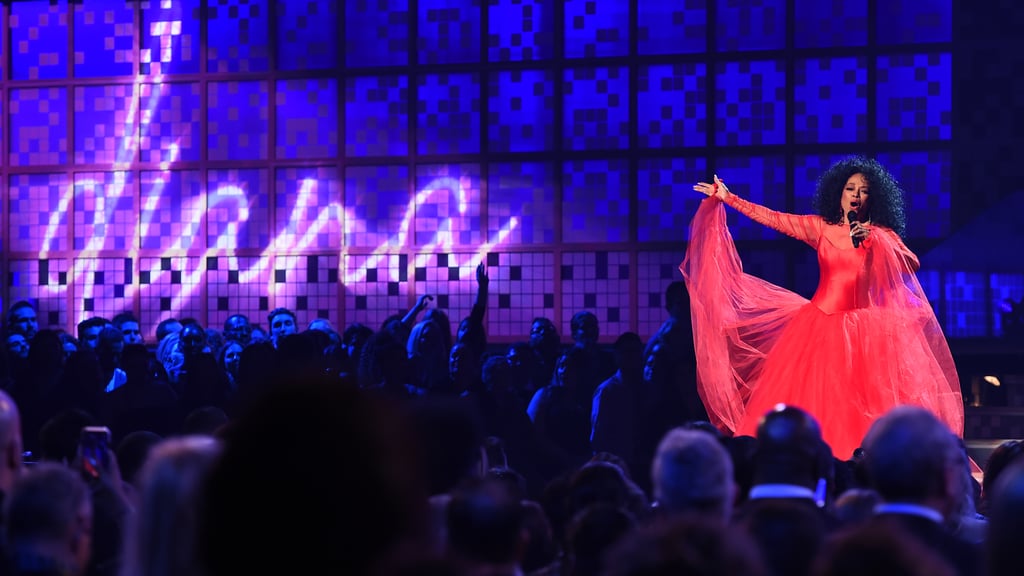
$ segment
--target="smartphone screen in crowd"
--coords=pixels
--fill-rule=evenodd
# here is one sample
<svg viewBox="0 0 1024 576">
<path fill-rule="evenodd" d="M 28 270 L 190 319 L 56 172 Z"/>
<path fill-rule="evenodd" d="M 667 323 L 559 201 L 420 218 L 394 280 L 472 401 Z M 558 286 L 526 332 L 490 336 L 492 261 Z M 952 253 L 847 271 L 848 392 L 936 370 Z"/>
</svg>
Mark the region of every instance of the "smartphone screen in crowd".
<svg viewBox="0 0 1024 576">
<path fill-rule="evenodd" d="M 83 473 L 92 478 L 99 478 L 102 470 L 109 466 L 109 457 L 108 452 L 111 439 L 110 428 L 89 426 L 82 429 L 79 442 L 79 452 Z"/>
</svg>

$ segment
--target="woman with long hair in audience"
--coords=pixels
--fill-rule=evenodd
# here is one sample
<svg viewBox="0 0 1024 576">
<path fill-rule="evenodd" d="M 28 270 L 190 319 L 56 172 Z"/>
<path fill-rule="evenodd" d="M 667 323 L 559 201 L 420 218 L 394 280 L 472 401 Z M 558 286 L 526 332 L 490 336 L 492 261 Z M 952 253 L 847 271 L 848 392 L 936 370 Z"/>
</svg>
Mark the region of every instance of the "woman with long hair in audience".
<svg viewBox="0 0 1024 576">
<path fill-rule="evenodd" d="M 218 442 L 209 437 L 188 436 L 167 440 L 153 448 L 142 469 L 139 506 L 126 531 L 126 541 L 121 576 L 194 576 L 202 573 L 197 552 L 198 515 L 202 505 L 202 486 L 219 452 Z"/>
<path fill-rule="evenodd" d="M 449 363 L 450 345 L 450 328 L 442 327 L 436 319 L 424 319 L 414 326 L 407 340 L 407 349 L 408 357 L 412 367 L 413 384 L 425 391 L 433 394 L 450 393 Z"/>
<path fill-rule="evenodd" d="M 958 434 L 962 434 L 964 418 L 959 380 L 946 340 L 915 274 L 920 262 L 901 240 L 906 225 L 902 190 L 891 174 L 875 160 L 854 156 L 835 163 L 819 179 L 813 202 L 817 214 L 795 215 L 773 211 L 733 194 L 720 178 L 693 187 L 707 196 L 694 217 L 687 254 L 681 266 L 690 293 L 698 371 L 698 387 L 713 424 L 737 435 L 753 435 L 761 416 L 777 403 L 793 404 L 813 414 L 821 424 L 823 435 L 837 456 L 848 459 L 859 445 L 871 422 L 895 406 L 910 403 L 929 409 Z M 757 222 L 809 244 L 817 253 L 821 273 L 818 288 L 811 300 L 743 272 L 743 267 L 726 224 L 725 204 Z"/>
<path fill-rule="evenodd" d="M 163 369 L 169 383 L 173 386 L 177 386 L 181 372 L 185 362 L 185 357 L 182 348 L 179 332 L 172 332 L 159 341 L 155 352 L 156 358 Z"/>
<path fill-rule="evenodd" d="M 219 365 L 224 372 L 228 379 L 229 385 L 232 390 L 236 390 L 238 385 L 239 366 L 244 347 L 243 345 L 236 341 L 230 340 L 219 351 L 217 356 Z"/>
</svg>

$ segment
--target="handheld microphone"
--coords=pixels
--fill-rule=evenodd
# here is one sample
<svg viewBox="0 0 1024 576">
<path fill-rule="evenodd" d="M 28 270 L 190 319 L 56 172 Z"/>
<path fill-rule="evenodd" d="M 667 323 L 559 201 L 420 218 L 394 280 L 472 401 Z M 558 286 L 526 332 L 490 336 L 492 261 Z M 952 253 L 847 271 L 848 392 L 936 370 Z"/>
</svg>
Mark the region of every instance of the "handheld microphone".
<svg viewBox="0 0 1024 576">
<path fill-rule="evenodd" d="M 847 218 L 852 232 L 855 223 L 857 219 L 857 212 L 854 210 L 850 210 L 847 215 Z M 861 242 L 861 238 L 853 236 L 852 238 L 854 248 L 858 248 Z"/>
</svg>

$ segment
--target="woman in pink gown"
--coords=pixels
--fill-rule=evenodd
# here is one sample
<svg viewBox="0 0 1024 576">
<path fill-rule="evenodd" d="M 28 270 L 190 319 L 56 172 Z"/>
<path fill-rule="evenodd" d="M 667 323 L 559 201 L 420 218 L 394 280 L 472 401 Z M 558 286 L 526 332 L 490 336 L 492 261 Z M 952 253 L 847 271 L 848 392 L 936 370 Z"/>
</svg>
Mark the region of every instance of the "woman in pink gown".
<svg viewBox="0 0 1024 576">
<path fill-rule="evenodd" d="M 733 195 L 716 175 L 713 184 L 699 183 L 693 188 L 709 196 L 695 215 L 686 256 L 680 267 L 689 289 L 698 367 L 698 388 L 713 424 L 735 435 L 753 435 L 761 417 L 779 402 L 807 409 L 819 420 L 824 437 L 838 457 L 849 459 L 873 421 L 894 406 L 914 403 L 932 411 L 960 436 L 963 431 L 963 406 L 958 377 L 947 343 L 915 275 L 920 262 L 899 238 L 904 229 L 903 193 L 891 175 L 875 160 L 850 157 L 833 165 L 819 180 L 814 202 L 817 215 L 794 215 L 773 211 Z M 811 300 L 745 273 L 726 225 L 725 204 L 760 223 L 804 242 L 817 251 L 820 273 L 819 286 Z"/>
</svg>

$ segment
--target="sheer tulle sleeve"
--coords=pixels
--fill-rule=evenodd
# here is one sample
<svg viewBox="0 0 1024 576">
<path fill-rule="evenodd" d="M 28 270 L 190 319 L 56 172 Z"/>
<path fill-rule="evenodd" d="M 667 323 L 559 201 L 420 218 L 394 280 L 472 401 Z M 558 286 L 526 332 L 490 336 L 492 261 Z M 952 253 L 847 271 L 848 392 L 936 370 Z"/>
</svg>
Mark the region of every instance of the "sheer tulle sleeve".
<svg viewBox="0 0 1024 576">
<path fill-rule="evenodd" d="M 879 226 L 874 229 L 878 231 L 878 235 L 873 234 L 868 236 L 864 242 L 864 247 L 870 249 L 874 243 L 876 237 L 883 236 L 883 249 L 895 253 L 905 266 L 909 272 L 917 272 L 920 268 L 920 262 L 916 255 L 904 244 L 902 240 L 895 232 L 890 229 Z"/>
<path fill-rule="evenodd" d="M 744 405 L 765 357 L 775 343 L 787 322 L 808 301 L 801 296 L 743 272 L 742 265 L 726 223 L 725 209 L 720 199 L 708 198 L 702 202 L 694 218 L 685 258 L 680 266 L 690 294 L 695 349 L 697 360 L 698 391 L 712 423 L 724 431 L 734 432 L 744 414 Z M 802 234 L 805 230 L 802 226 L 792 230 Z"/>
<path fill-rule="evenodd" d="M 797 215 L 774 211 L 731 193 L 726 203 L 753 220 L 789 236 L 804 242 L 816 248 L 821 235 L 822 219 L 815 215 Z"/>
<path fill-rule="evenodd" d="M 911 404 L 923 406 L 931 410 L 956 433 L 962 436 L 964 423 L 962 394 L 958 375 L 945 337 L 923 290 L 914 273 L 919 267 L 919 261 L 892 230 L 875 226 L 865 245 L 869 252 L 868 263 L 869 271 L 869 304 L 876 316 L 877 330 L 900 331 L 903 335 L 891 334 L 891 340 L 905 342 L 901 355 L 917 364 L 903 368 L 918 377 L 914 378 L 893 374 L 890 382 L 900 382 L 900 388 L 887 390 L 882 383 L 881 392 L 891 396 L 896 404 Z"/>
</svg>

